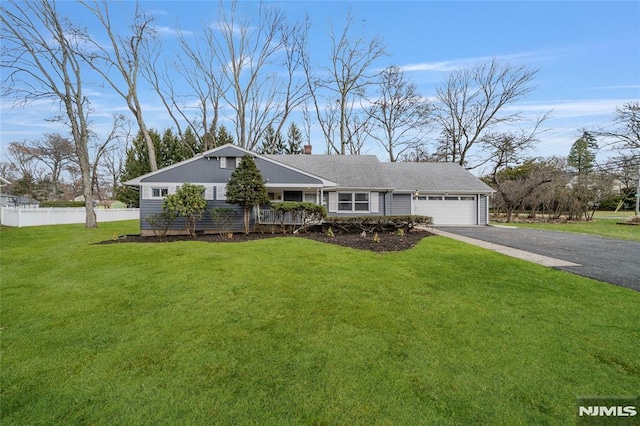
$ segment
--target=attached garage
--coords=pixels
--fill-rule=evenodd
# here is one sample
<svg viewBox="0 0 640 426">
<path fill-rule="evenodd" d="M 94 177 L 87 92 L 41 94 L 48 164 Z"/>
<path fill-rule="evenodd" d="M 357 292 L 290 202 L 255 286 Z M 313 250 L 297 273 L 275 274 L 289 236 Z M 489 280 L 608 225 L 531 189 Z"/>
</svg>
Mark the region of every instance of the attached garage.
<svg viewBox="0 0 640 426">
<path fill-rule="evenodd" d="M 478 218 L 477 197 L 474 195 L 419 195 L 413 197 L 413 214 L 431 216 L 435 225 L 474 225 L 478 224 Z"/>
</svg>

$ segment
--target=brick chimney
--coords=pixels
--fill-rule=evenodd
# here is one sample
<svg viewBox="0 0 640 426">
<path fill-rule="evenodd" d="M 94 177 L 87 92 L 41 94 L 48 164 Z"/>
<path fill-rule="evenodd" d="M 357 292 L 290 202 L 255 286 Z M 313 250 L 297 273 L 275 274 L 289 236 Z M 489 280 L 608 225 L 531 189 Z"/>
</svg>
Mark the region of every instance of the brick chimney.
<svg viewBox="0 0 640 426">
<path fill-rule="evenodd" d="M 312 153 L 312 145 L 304 145 L 303 148 L 303 154 L 307 155 L 311 155 Z"/>
</svg>

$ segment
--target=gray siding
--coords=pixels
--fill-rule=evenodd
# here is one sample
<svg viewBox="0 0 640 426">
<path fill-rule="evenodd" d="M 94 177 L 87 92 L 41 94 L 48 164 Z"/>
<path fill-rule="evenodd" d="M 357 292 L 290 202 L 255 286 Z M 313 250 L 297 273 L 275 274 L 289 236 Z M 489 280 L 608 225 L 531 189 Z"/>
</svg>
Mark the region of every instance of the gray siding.
<svg viewBox="0 0 640 426">
<path fill-rule="evenodd" d="M 153 230 L 152 226 L 144 218 L 162 212 L 162 200 L 141 200 L 140 205 L 140 222 L 141 230 Z M 243 220 L 243 215 L 242 208 L 236 205 L 229 204 L 224 201 L 207 201 L 207 211 L 219 207 L 224 207 L 233 209 L 236 213 L 236 219 L 228 231 L 240 232 L 244 231 Z M 196 231 L 210 230 L 214 228 L 209 211 L 204 214 L 202 219 L 197 222 L 196 227 Z M 171 227 L 171 230 L 185 230 L 185 222 L 183 218 L 178 218 Z M 252 215 L 251 222 L 252 229 L 255 221 Z"/>
<path fill-rule="evenodd" d="M 148 178 L 142 179 L 142 183 L 164 182 L 162 183 L 173 182 L 179 183 L 188 182 L 211 183 L 226 183 L 234 170 L 234 168 L 221 169 L 219 159 L 211 157 L 207 158 L 203 157 L 198 159 L 170 169 L 156 174 Z M 321 184 L 320 180 L 282 166 L 272 163 L 260 158 L 256 158 L 256 165 L 261 172 L 263 178 L 271 183 L 310 184 Z"/>
<path fill-rule="evenodd" d="M 393 197 L 391 211 L 392 215 L 412 215 L 411 206 L 411 194 L 393 194 L 392 197 Z"/>
<path fill-rule="evenodd" d="M 391 209 L 391 193 L 387 192 L 379 192 L 378 206 L 378 210 L 380 215 L 390 215 Z"/>
<path fill-rule="evenodd" d="M 226 147 L 218 150 L 211 154 L 212 156 L 219 157 L 241 157 L 247 154 L 243 151 L 233 146 L 228 146 Z"/>
<path fill-rule="evenodd" d="M 165 183 L 170 182 L 180 183 L 189 182 L 199 182 L 201 183 L 210 182 L 214 183 L 227 182 L 233 170 L 231 169 L 220 169 L 219 160 L 213 158 L 209 159 L 203 157 L 196 160 L 164 171 L 141 180 L 144 183 L 161 182 Z"/>
<path fill-rule="evenodd" d="M 258 158 L 256 158 L 255 161 L 258 168 L 261 172 L 264 179 L 269 180 L 269 183 L 312 184 L 322 184 L 321 180 L 312 177 L 280 165 Z"/>
<path fill-rule="evenodd" d="M 488 197 L 485 195 L 479 195 L 478 199 L 479 207 L 478 205 L 479 213 L 479 224 L 482 225 L 486 225 L 489 223 L 487 215 L 488 211 Z"/>
</svg>

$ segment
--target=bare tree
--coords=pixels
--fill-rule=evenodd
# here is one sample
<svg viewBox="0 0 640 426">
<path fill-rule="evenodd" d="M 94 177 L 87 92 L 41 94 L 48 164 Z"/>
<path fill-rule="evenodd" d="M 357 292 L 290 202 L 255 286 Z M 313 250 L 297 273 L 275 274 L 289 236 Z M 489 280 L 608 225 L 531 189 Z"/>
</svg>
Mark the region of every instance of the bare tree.
<svg viewBox="0 0 640 426">
<path fill-rule="evenodd" d="M 180 33 L 179 40 L 184 54 L 171 64 L 161 63 L 159 51 L 151 51 L 144 68 L 144 75 L 158 94 L 182 137 L 184 122 L 198 139 L 203 150 L 219 145 L 217 138 L 221 119 L 226 116 L 233 122 L 236 132 L 236 144 L 252 150 L 259 145 L 269 126 L 278 132 L 282 131 L 292 111 L 302 104 L 308 95 L 304 74 L 297 72 L 302 65 L 302 56 L 305 49 L 307 27 L 299 24 L 289 24 L 280 10 L 275 5 L 261 4 L 259 12 L 253 19 L 243 16 L 238 10 L 238 2 L 219 1 L 219 17 L 215 25 L 205 24 L 199 36 L 194 37 Z M 179 73 L 191 89 L 191 93 L 178 93 L 169 77 L 169 68 Z M 232 110 L 227 116 L 220 111 Z"/>
<path fill-rule="evenodd" d="M 631 102 L 617 108 L 615 114 L 613 122 L 614 130 L 601 130 L 593 133 L 599 136 L 603 136 L 614 139 L 614 145 L 621 150 L 631 150 L 633 151 L 640 150 L 640 102 Z M 635 155 L 640 155 L 640 152 L 636 152 Z"/>
<path fill-rule="evenodd" d="M 497 192 L 494 203 L 502 208 L 506 211 L 506 222 L 511 223 L 514 211 L 522 207 L 525 201 L 529 197 L 537 190 L 544 185 L 553 181 L 556 170 L 543 162 L 539 162 L 534 159 L 530 159 L 517 166 L 510 166 L 492 174 L 489 179 L 492 186 Z"/>
<path fill-rule="evenodd" d="M 364 115 L 362 104 L 369 86 L 373 84 L 376 74 L 372 67 L 376 60 L 387 54 L 382 39 L 378 36 L 368 39 L 363 36 L 356 38 L 352 37 L 353 16 L 350 12 L 341 34 L 337 34 L 333 28 L 329 33 L 331 43 L 330 66 L 321 68 L 319 72 L 315 73 L 309 58 L 305 58 L 304 65 L 310 92 L 315 106 L 316 117 L 327 143 L 328 151 L 336 154 L 345 155 L 350 146 L 349 135 L 357 133 L 355 127 L 362 126 L 363 119 L 353 118 L 359 113 Z M 335 130 L 336 126 L 338 134 L 336 140 Z"/>
<path fill-rule="evenodd" d="M 30 146 L 31 142 L 27 140 L 17 141 L 9 143 L 6 148 L 6 157 L 11 165 L 11 169 L 17 172 L 17 174 L 21 177 L 28 175 L 33 177 L 42 174 L 43 172 L 37 159 L 34 154 L 33 150 Z"/>
<path fill-rule="evenodd" d="M 16 188 L 20 194 L 26 195 L 32 198 L 36 198 L 36 188 L 37 182 L 42 180 L 44 176 L 44 171 L 39 160 L 35 156 L 33 150 L 30 145 L 30 141 L 25 140 L 21 141 L 12 142 L 6 147 L 5 154 L 9 164 L 8 171 L 15 175 L 14 184 L 12 186 Z"/>
<path fill-rule="evenodd" d="M 120 181 L 125 164 L 126 154 L 128 143 L 132 135 L 131 128 L 127 120 L 117 122 L 117 116 L 114 116 L 114 125 L 111 129 L 115 129 L 117 123 L 119 126 L 119 133 L 112 132 L 116 137 L 112 138 L 113 142 L 109 149 L 105 150 L 100 160 L 99 167 L 101 167 L 108 178 L 109 185 L 112 191 L 112 196 L 114 196 Z"/>
<path fill-rule="evenodd" d="M 305 39 L 306 26 L 288 24 L 283 13 L 273 5 L 261 4 L 256 22 L 239 16 L 236 0 L 230 3 L 221 1 L 219 8 L 219 19 L 215 28 L 206 27 L 207 39 L 220 67 L 220 76 L 218 87 L 227 106 L 233 110 L 232 120 L 236 129 L 236 141 L 238 145 L 250 149 L 255 148 L 260 142 L 267 128 L 271 126 L 277 131 L 281 130 L 291 111 L 303 102 L 306 96 L 304 79 L 296 71 L 301 65 L 301 55 L 304 50 L 302 43 Z M 287 72 L 279 73 L 283 64 Z"/>
<path fill-rule="evenodd" d="M 142 48 L 149 38 L 154 36 L 154 32 L 151 26 L 153 19 L 145 15 L 140 9 L 137 3 L 133 17 L 130 34 L 126 36 L 121 36 L 114 31 L 109 10 L 109 2 L 105 0 L 99 2 L 96 0 L 90 3 L 84 1 L 80 1 L 98 20 L 102 26 L 109 40 L 109 45 L 105 46 L 92 37 L 86 37 L 85 41 L 93 48 L 89 51 L 84 50 L 81 54 L 88 64 L 103 77 L 104 81 L 116 91 L 126 102 L 127 106 L 135 118 L 146 143 L 149 155 L 149 161 L 151 172 L 158 169 L 156 155 L 152 140 L 146 125 L 138 94 L 138 78 L 140 71 Z M 116 70 L 120 78 L 119 79 L 110 72 L 112 68 Z"/>
<path fill-rule="evenodd" d="M 537 71 L 526 66 L 517 66 L 495 60 L 489 63 L 477 65 L 452 72 L 443 86 L 436 88 L 435 119 L 440 131 L 440 144 L 439 151 L 443 153 L 447 161 L 454 162 L 472 168 L 478 166 L 469 162 L 470 151 L 473 147 L 483 142 L 483 135 L 496 129 L 497 125 L 516 122 L 523 119 L 520 113 L 505 111 L 506 107 L 521 99 L 534 89 L 532 83 Z"/>
<path fill-rule="evenodd" d="M 78 41 L 84 34 L 67 19 L 63 19 L 57 12 L 55 2 L 42 0 L 29 2 L 6 1 L 0 4 L 0 13 L 1 33 L 3 41 L 3 55 L 1 67 L 8 70 L 4 80 L 3 94 L 13 95 L 19 104 L 23 105 L 35 100 L 48 99 L 58 102 L 62 113 L 60 119 L 70 127 L 81 173 L 86 212 L 85 227 L 90 228 L 98 227 L 93 206 L 93 198 L 88 143 L 90 130 L 87 119 L 89 112 L 89 103 L 82 90 L 82 65 L 76 53 Z"/>
<path fill-rule="evenodd" d="M 548 118 L 548 114 L 539 117 L 532 128 L 528 129 L 521 128 L 509 131 L 487 131 L 482 137 L 482 150 L 485 154 L 486 159 L 479 164 L 492 164 L 492 169 L 491 175 L 495 175 L 505 169 L 521 164 L 529 150 L 535 147 L 535 143 L 539 142 L 540 125 Z"/>
<path fill-rule="evenodd" d="M 216 33 L 207 28 L 201 40 L 205 46 L 198 45 L 198 41 L 189 40 L 184 33 L 179 33 L 179 42 L 185 55 L 179 55 L 175 61 L 167 62 L 161 62 L 161 49 L 159 44 L 148 48 L 143 59 L 142 73 L 144 77 L 152 86 L 160 98 L 175 126 L 179 137 L 184 141 L 186 132 L 183 128 L 183 123 L 186 123 L 186 128 L 191 130 L 202 150 L 207 150 L 218 146 L 216 139 L 216 131 L 218 127 L 220 104 L 222 93 L 226 88 L 221 86 L 220 67 L 211 45 L 216 45 L 211 37 Z M 177 93 L 171 76 L 174 72 L 178 73 L 189 87 L 192 93 Z M 194 115 L 190 113 L 194 101 L 197 105 L 198 113 Z M 195 156 L 195 151 L 191 145 L 185 144 L 186 148 Z"/>
<path fill-rule="evenodd" d="M 101 201 L 106 197 L 102 187 L 102 182 L 100 170 L 100 165 L 104 156 L 118 148 L 118 144 L 116 143 L 128 135 L 127 129 L 125 127 L 127 122 L 124 116 L 119 114 L 114 114 L 112 120 L 112 125 L 109 133 L 104 139 L 96 143 L 93 148 L 92 173 L 92 184 L 99 200 Z"/>
<path fill-rule="evenodd" d="M 60 198 L 59 184 L 62 172 L 73 162 L 77 164 L 77 161 L 72 142 L 59 134 L 45 134 L 44 138 L 39 140 L 34 141 L 31 148 L 34 156 L 36 158 L 49 169 L 51 178 L 51 198 L 56 199 Z"/>
<path fill-rule="evenodd" d="M 402 70 L 395 65 L 384 69 L 380 74 L 376 92 L 377 98 L 373 101 L 368 113 L 371 123 L 368 134 L 380 144 L 389 155 L 389 161 L 393 162 L 406 151 L 422 141 L 426 124 L 429 122 L 430 106 L 427 100 L 418 93 L 416 85 L 408 82 Z"/>
</svg>

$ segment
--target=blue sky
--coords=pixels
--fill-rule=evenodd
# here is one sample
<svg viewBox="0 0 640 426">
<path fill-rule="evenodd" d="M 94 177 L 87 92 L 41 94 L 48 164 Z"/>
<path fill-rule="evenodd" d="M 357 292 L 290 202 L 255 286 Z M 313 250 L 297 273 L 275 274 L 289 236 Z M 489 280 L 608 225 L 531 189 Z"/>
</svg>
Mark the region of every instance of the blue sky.
<svg viewBox="0 0 640 426">
<path fill-rule="evenodd" d="M 514 107 L 531 117 L 552 110 L 551 117 L 543 126 L 541 140 L 532 156 L 567 155 L 581 128 L 607 126 L 617 105 L 640 100 L 640 1 L 473 1 L 417 1 L 397 2 L 379 1 L 335 2 L 331 1 L 285 2 L 278 3 L 290 20 L 311 18 L 310 54 L 318 61 L 329 56 L 327 32 L 330 24 L 340 29 L 349 10 L 364 24 L 365 34 L 382 36 L 390 55 L 379 61 L 378 66 L 399 65 L 424 96 L 433 96 L 436 88 L 452 70 L 496 58 L 540 69 L 535 81 L 537 89 Z M 142 8 L 156 17 L 157 27 L 169 50 L 175 41 L 175 31 L 196 32 L 206 23 L 216 20 L 217 2 L 199 1 L 142 1 Z M 25 138 L 37 138 L 44 133 L 58 130 L 42 120 L 52 114 L 47 103 L 37 103 L 26 109 L 12 109 L 3 99 L 0 135 L 2 145 Z M 96 95 L 94 120 L 98 129 L 106 124 L 100 121 L 111 112 L 126 110 L 119 97 L 94 88 Z M 151 127 L 163 129 L 171 124 L 151 90 L 147 89 L 141 92 L 147 111 L 147 121 Z M 125 20 L 134 5 L 130 2 L 111 2 L 114 15 Z M 61 10 L 82 21 L 85 17 L 75 3 L 61 3 Z M 313 141 L 314 152 L 322 152 L 325 143 L 316 136 Z M 239 7 L 250 12 L 257 10 L 257 3 L 245 1 Z M 366 152 L 376 154 L 381 151 L 372 144 Z"/>
</svg>

